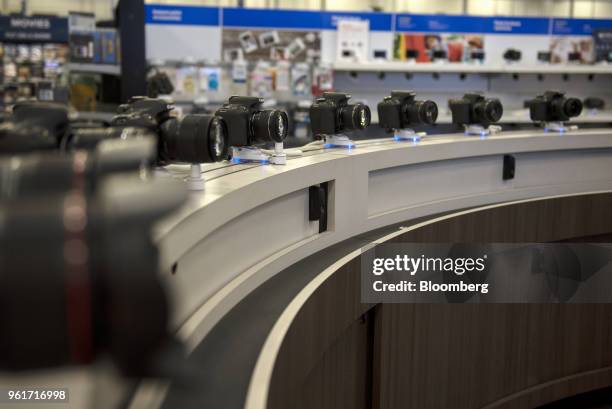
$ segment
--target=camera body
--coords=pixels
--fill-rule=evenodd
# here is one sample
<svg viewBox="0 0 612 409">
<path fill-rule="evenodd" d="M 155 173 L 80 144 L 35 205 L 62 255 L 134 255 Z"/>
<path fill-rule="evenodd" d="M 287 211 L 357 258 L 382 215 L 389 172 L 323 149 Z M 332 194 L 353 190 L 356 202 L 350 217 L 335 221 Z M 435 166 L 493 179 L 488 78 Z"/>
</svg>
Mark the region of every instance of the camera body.
<svg viewBox="0 0 612 409">
<path fill-rule="evenodd" d="M 211 115 L 192 114 L 185 116 L 180 120 L 172 114 L 174 105 L 163 100 L 144 97 L 132 97 L 127 103 L 120 106 L 117 115 L 112 119 L 111 124 L 118 127 L 137 127 L 146 129 L 156 134 L 158 138 L 158 161 L 161 165 L 173 162 L 202 163 L 207 162 L 217 162 L 228 157 L 227 127 L 222 118 Z"/>
<path fill-rule="evenodd" d="M 283 142 L 288 133 L 288 117 L 285 111 L 277 110 L 263 110 L 262 105 L 264 101 L 262 98 L 246 96 L 231 96 L 227 103 L 217 110 L 215 114 L 223 119 L 227 125 L 229 146 L 236 147 L 252 146 L 259 142 L 271 141 L 277 143 Z"/>
<path fill-rule="evenodd" d="M 311 128 L 314 136 L 319 138 L 323 135 L 334 135 L 346 131 L 358 129 L 364 129 L 370 125 L 371 117 L 371 113 L 369 107 L 361 103 L 355 104 L 349 104 L 350 94 L 334 92 L 325 92 L 322 98 L 318 98 L 311 106 L 310 113 Z"/>
<path fill-rule="evenodd" d="M 442 61 L 447 59 L 447 53 L 445 50 L 441 49 L 435 49 L 431 51 L 430 56 L 430 57 L 433 62 L 438 61 Z"/>
<path fill-rule="evenodd" d="M 169 315 L 168 299 L 159 276 L 158 250 L 150 234 L 152 223 L 179 207 L 187 197 L 184 186 L 176 180 L 165 179 L 144 181 L 135 173 L 115 175 L 100 180 L 100 188 L 92 196 L 73 186 L 68 190 L 38 191 L 9 200 L 0 200 L 0 217 L 4 222 L 0 235 L 0 295 L 3 307 L 0 324 L 7 331 L 0 341 L 0 370 L 25 370 L 68 365 L 86 365 L 101 357 L 109 358 L 128 376 L 150 376 L 156 373 L 158 355 L 169 339 L 168 327 Z M 37 176 L 43 180 L 48 170 L 48 156 L 39 158 L 42 165 Z M 28 256 L 23 250 L 29 246 L 38 249 L 35 257 Z M 77 324 L 87 331 L 73 331 Z M 54 160 L 65 155 L 54 155 Z"/>
<path fill-rule="evenodd" d="M 130 98 L 128 103 L 120 105 L 118 109 L 118 114 L 112 120 L 112 124 L 138 126 L 154 130 L 164 125 L 169 119 L 173 118 L 171 114 L 173 109 L 173 105 L 164 100 L 137 96 Z"/>
<path fill-rule="evenodd" d="M 411 91 L 392 91 L 391 95 L 384 98 L 377 106 L 380 127 L 388 131 L 403 129 L 408 128 L 413 125 L 425 124 L 430 125 L 434 124 L 438 115 L 438 108 L 434 101 L 426 100 L 416 100 L 416 93 Z"/>
<path fill-rule="evenodd" d="M 588 97 L 584 99 L 583 104 L 586 109 L 593 110 L 603 110 L 605 106 L 605 102 L 602 98 L 596 97 Z"/>
<path fill-rule="evenodd" d="M 509 48 L 504 52 L 503 57 L 507 62 L 517 62 L 521 60 L 522 56 L 522 52 L 519 50 L 513 48 Z"/>
<path fill-rule="evenodd" d="M 406 59 L 411 60 L 416 60 L 419 56 L 419 50 L 412 48 L 408 48 L 407 50 L 406 48 L 405 55 Z"/>
<path fill-rule="evenodd" d="M 485 58 L 485 51 L 480 49 L 478 49 L 470 52 L 470 60 L 472 61 L 476 61 L 482 63 L 484 62 Z"/>
<path fill-rule="evenodd" d="M 537 54 L 537 58 L 538 62 L 545 63 L 550 63 L 552 58 L 552 53 L 549 51 L 538 51 Z"/>
<path fill-rule="evenodd" d="M 40 150 L 54 150 L 58 148 L 69 128 L 68 110 L 65 106 L 55 103 L 34 101 L 17 103 L 13 108 L 12 114 L 5 118 L 0 127 L 0 152 L 7 153 L 22 153 Z"/>
<path fill-rule="evenodd" d="M 139 152 L 142 158 L 150 159 L 150 151 L 149 146 L 151 141 L 143 142 L 144 139 L 153 139 L 154 135 L 143 127 L 121 127 L 85 126 L 77 122 L 70 122 L 67 109 L 64 105 L 37 101 L 21 102 L 15 105 L 11 114 L 0 125 L 0 152 L 11 155 L 39 151 L 57 151 L 72 152 L 76 150 L 95 151 L 101 142 L 113 139 L 122 141 L 126 144 L 124 152 L 120 154 L 125 158 L 125 152 L 131 152 L 136 160 L 139 153 L 135 149 L 146 146 L 146 152 Z M 118 152 L 118 144 L 106 143 L 107 148 L 113 146 L 113 151 Z"/>
<path fill-rule="evenodd" d="M 469 93 L 464 95 L 461 99 L 453 99 L 449 101 L 449 105 L 452 115 L 452 123 L 460 125 L 481 125 L 485 127 L 500 120 L 503 114 L 503 107 L 501 103 L 498 99 L 489 99 L 480 94 L 474 93 Z"/>
<path fill-rule="evenodd" d="M 530 116 L 533 121 L 544 122 L 560 122 L 567 121 L 572 117 L 578 116 L 582 111 L 582 102 L 576 98 L 566 98 L 563 92 L 555 91 L 546 91 L 545 93 L 535 98 L 529 102 Z"/>
<path fill-rule="evenodd" d="M 165 72 L 160 72 L 158 71 L 148 78 L 146 83 L 147 87 L 147 95 L 152 98 L 156 98 L 160 95 L 169 95 L 174 91 L 174 87 L 168 76 Z"/>
</svg>

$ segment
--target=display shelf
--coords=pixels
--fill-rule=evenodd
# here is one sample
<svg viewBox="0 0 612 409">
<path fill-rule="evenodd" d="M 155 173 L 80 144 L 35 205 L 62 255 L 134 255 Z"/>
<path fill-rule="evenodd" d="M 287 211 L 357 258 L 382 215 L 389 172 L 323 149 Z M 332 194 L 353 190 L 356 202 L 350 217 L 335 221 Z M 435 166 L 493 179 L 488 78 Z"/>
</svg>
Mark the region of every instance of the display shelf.
<svg viewBox="0 0 612 409">
<path fill-rule="evenodd" d="M 543 196 L 612 190 L 612 177 L 609 171 L 612 158 L 612 134 L 609 129 L 583 129 L 563 134 L 545 133 L 540 130 L 506 131 L 483 139 L 459 133 L 427 136 L 417 143 L 400 143 L 390 140 L 358 141 L 355 149 L 322 149 L 309 155 L 288 159 L 285 166 L 206 164 L 206 189 L 193 193 L 183 208 L 154 226 L 154 237 L 161 250 L 162 271 L 167 272 L 169 290 L 175 300 L 171 325 L 192 345 L 197 345 L 223 316 L 244 297 L 267 279 L 304 258 L 352 237 L 411 219 L 442 214 L 448 211 Z M 318 224 L 308 221 L 309 188 L 323 180 L 334 180 L 333 229 L 319 235 Z M 518 168 L 515 178 L 509 183 L 501 175 L 502 158 L 505 154 L 515 155 Z M 181 180 L 190 173 L 188 166 L 173 166 L 165 172 Z M 211 265 L 218 259 L 226 260 L 213 271 L 202 275 L 202 266 Z M 267 231 L 275 231 L 268 241 L 260 239 Z M 225 246 L 221 240 L 231 236 L 232 246 Z M 230 257 L 236 249 L 242 249 L 241 257 Z M 169 274 L 173 265 L 178 266 L 175 275 Z M 406 180 L 414 181 L 407 190 Z"/>
<path fill-rule="evenodd" d="M 376 72 L 432 73 L 462 73 L 467 74 L 471 73 L 482 74 L 612 74 L 612 65 L 572 65 L 550 64 L 534 64 L 530 65 L 520 64 L 497 64 L 499 65 L 485 64 L 455 63 L 410 63 L 402 61 L 373 61 L 368 62 L 337 62 L 332 65 L 333 69 L 337 71 Z"/>
<path fill-rule="evenodd" d="M 102 74 L 117 75 L 121 75 L 121 69 L 119 65 L 103 64 L 76 63 L 70 63 L 66 65 L 67 70 L 72 72 L 95 73 Z"/>
</svg>

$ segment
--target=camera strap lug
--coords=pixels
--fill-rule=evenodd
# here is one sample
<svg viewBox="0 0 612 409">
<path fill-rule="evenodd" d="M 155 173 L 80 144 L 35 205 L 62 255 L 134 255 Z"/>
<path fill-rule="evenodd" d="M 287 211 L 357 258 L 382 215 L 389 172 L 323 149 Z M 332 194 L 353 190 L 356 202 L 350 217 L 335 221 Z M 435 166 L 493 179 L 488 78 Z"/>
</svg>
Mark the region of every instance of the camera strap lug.
<svg viewBox="0 0 612 409">
<path fill-rule="evenodd" d="M 407 129 L 395 130 L 394 133 L 394 141 L 404 141 L 417 142 L 423 137 L 428 134 L 425 132 L 417 132 L 412 129 L 406 128 Z"/>
<path fill-rule="evenodd" d="M 566 125 L 562 122 L 544 122 L 543 124 L 544 132 L 554 132 L 563 133 L 579 129 L 577 125 Z"/>
<path fill-rule="evenodd" d="M 351 149 L 356 146 L 354 142 L 348 136 L 341 134 L 336 134 L 334 135 L 325 135 L 324 137 L 325 141 L 324 148 L 338 148 Z"/>
<path fill-rule="evenodd" d="M 484 126 L 477 124 L 472 124 L 470 125 L 465 125 L 465 135 L 485 136 L 497 134 L 502 131 L 502 127 L 498 125 L 490 125 L 485 128 Z"/>
</svg>

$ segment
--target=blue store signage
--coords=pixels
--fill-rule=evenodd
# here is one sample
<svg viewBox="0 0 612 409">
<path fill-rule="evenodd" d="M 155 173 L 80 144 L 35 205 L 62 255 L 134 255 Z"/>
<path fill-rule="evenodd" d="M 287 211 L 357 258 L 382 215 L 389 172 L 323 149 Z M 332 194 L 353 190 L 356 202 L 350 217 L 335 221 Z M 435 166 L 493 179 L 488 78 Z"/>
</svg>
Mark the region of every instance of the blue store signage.
<svg viewBox="0 0 612 409">
<path fill-rule="evenodd" d="M 223 26 L 243 28 L 275 28 L 321 30 L 335 30 L 339 19 L 369 20 L 370 24 L 370 30 L 375 31 L 391 31 L 393 14 L 384 13 L 323 12 L 313 11 L 283 10 L 248 9 L 241 8 L 223 8 Z"/>
<path fill-rule="evenodd" d="M 491 33 L 508 34 L 547 34 L 549 31 L 549 19 L 545 18 L 533 18 L 489 17 L 467 16 L 434 15 L 397 14 L 395 27 L 396 31 L 405 32 L 433 32 L 466 33 L 493 34 Z"/>
<path fill-rule="evenodd" d="M 316 30 L 321 29 L 321 13 L 314 11 L 282 10 L 250 9 L 242 8 L 223 8 L 223 26 L 241 28 L 275 28 L 298 29 L 309 29 Z"/>
<path fill-rule="evenodd" d="M 594 19 L 553 19 L 537 17 L 489 17 L 481 16 L 400 14 L 365 12 L 327 12 L 296 10 L 234 8 L 226 8 L 191 6 L 177 6 L 145 4 L 146 24 L 221 26 L 243 28 L 295 29 L 314 30 L 335 30 L 339 19 L 369 20 L 371 31 L 437 33 L 443 32 L 452 33 L 542 35 L 591 35 L 594 29 L 612 28 L 612 20 Z"/>
<path fill-rule="evenodd" d="M 365 20 L 369 20 L 370 31 L 391 31 L 393 22 L 393 14 L 385 13 L 362 13 L 325 12 L 321 13 L 322 20 L 321 23 L 321 29 L 328 30 L 336 30 L 338 20 L 345 19 Z"/>
<path fill-rule="evenodd" d="M 552 32 L 555 35 L 592 35 L 594 29 L 605 29 L 612 28 L 612 20 L 596 19 L 553 19 Z"/>
<path fill-rule="evenodd" d="M 190 25 L 216 26 L 220 25 L 220 12 L 219 8 L 213 7 L 181 6 L 151 5 L 145 5 L 145 20 L 146 24 Z"/>
<path fill-rule="evenodd" d="M 0 16 L 0 41 L 7 42 L 15 42 L 64 43 L 68 42 L 68 19 L 63 17 L 36 17 L 18 16 Z"/>
</svg>

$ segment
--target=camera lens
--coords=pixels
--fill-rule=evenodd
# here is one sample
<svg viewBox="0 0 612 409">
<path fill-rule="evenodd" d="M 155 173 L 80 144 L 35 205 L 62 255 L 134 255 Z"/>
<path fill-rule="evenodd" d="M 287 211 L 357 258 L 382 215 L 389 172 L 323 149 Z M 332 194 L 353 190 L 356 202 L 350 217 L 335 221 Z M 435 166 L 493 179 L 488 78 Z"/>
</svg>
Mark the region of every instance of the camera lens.
<svg viewBox="0 0 612 409">
<path fill-rule="evenodd" d="M 343 124 L 345 129 L 349 130 L 356 129 L 364 129 L 370 125 L 371 118 L 371 114 L 370 110 L 368 106 L 363 104 L 355 104 L 353 105 L 348 105 L 340 110 L 341 116 Z"/>
<path fill-rule="evenodd" d="M 436 104 L 432 101 L 426 100 L 428 101 L 416 101 L 413 107 L 410 107 L 416 114 L 417 121 L 410 121 L 430 125 L 434 124 L 438 116 L 438 109 Z"/>
<path fill-rule="evenodd" d="M 582 103 L 579 99 L 575 98 L 568 98 L 567 100 L 566 98 L 563 108 L 565 113 L 567 117 L 574 117 L 579 115 L 582 111 Z"/>
<path fill-rule="evenodd" d="M 484 104 L 484 108 L 483 112 L 485 120 L 489 122 L 496 122 L 500 120 L 503 114 L 503 107 L 500 101 L 496 99 L 488 99 L 483 102 Z"/>
<path fill-rule="evenodd" d="M 117 127 L 97 128 L 87 128 L 75 129 L 70 136 L 65 139 L 62 144 L 64 149 L 69 150 L 83 149 L 84 150 L 92 150 L 96 148 L 101 141 L 112 139 L 124 140 L 136 137 L 148 137 L 152 134 L 144 128 L 132 127 Z"/>
<path fill-rule="evenodd" d="M 167 120 L 162 126 L 162 155 L 173 161 L 192 163 L 208 163 L 222 160 L 227 156 L 228 146 L 227 128 L 222 118 L 212 115 L 192 114 L 186 116 L 180 121 L 174 118 Z"/>
<path fill-rule="evenodd" d="M 284 111 L 276 110 L 265 110 L 255 112 L 252 117 L 252 129 L 255 140 L 260 141 L 269 141 L 269 140 L 280 143 L 285 139 L 288 133 L 288 116 Z"/>
</svg>

